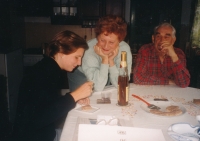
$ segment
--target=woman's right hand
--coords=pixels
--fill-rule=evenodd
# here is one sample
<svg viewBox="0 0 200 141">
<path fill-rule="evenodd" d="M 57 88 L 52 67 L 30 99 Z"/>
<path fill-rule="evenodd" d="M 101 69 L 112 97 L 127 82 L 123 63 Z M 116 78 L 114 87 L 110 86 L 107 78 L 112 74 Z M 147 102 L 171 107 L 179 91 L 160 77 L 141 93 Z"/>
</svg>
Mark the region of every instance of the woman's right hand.
<svg viewBox="0 0 200 141">
<path fill-rule="evenodd" d="M 95 53 L 101 57 L 102 59 L 102 63 L 104 64 L 108 64 L 108 55 L 103 54 L 103 53 L 100 47 L 96 45 L 95 44 L 94 49 Z"/>
<path fill-rule="evenodd" d="M 88 81 L 86 82 L 74 91 L 72 92 L 71 93 L 71 94 L 75 101 L 77 101 L 84 98 L 89 97 L 93 91 L 92 88 L 93 90 L 93 82 L 92 81 Z"/>
<path fill-rule="evenodd" d="M 81 105 L 90 105 L 90 99 L 89 98 L 86 98 L 78 100 L 78 102 L 77 103 Z"/>
</svg>

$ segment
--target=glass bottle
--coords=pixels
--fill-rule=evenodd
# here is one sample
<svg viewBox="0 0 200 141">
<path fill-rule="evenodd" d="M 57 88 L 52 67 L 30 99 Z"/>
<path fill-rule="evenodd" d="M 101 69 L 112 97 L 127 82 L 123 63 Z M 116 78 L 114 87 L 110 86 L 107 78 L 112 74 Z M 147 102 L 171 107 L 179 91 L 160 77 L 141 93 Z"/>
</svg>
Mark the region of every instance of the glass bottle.
<svg viewBox="0 0 200 141">
<path fill-rule="evenodd" d="M 124 51 L 122 51 L 121 54 L 121 60 L 119 72 L 118 81 L 118 105 L 123 106 L 124 106 L 128 105 L 128 101 L 129 91 L 128 87 L 129 83 L 129 79 L 127 65 L 127 53 Z"/>
</svg>

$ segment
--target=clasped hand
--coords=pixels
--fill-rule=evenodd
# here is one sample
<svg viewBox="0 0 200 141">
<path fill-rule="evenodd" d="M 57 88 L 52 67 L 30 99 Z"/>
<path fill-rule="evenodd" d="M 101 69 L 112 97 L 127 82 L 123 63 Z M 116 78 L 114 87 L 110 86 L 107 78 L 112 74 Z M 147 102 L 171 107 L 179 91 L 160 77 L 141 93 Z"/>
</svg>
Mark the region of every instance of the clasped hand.
<svg viewBox="0 0 200 141">
<path fill-rule="evenodd" d="M 172 44 L 167 41 L 163 41 L 161 44 L 162 49 L 159 51 L 162 52 L 164 54 L 165 54 L 171 57 L 172 56 L 175 54 L 176 54 L 174 50 L 173 44 Z"/>
<path fill-rule="evenodd" d="M 119 47 L 118 47 L 114 50 L 108 54 L 104 54 L 102 51 L 101 47 L 100 47 L 96 45 L 95 44 L 94 49 L 95 53 L 101 57 L 102 59 L 102 63 L 106 64 L 110 64 L 108 65 L 113 66 L 114 64 L 114 59 L 117 55 L 119 50 Z"/>
</svg>

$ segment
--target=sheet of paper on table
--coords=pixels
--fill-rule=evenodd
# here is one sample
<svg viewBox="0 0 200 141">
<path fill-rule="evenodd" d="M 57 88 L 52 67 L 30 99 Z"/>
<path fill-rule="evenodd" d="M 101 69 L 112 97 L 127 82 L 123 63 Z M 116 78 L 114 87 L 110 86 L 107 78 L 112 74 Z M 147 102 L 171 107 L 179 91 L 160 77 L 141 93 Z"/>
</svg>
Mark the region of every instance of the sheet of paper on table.
<svg viewBox="0 0 200 141">
<path fill-rule="evenodd" d="M 73 137 L 73 141 L 78 141 L 78 135 L 79 125 L 82 124 L 92 125 L 96 125 L 97 121 L 97 119 L 92 119 L 86 118 L 78 117 L 76 124 L 76 125 Z M 132 127 L 133 126 L 131 122 L 129 121 L 131 120 L 119 119 L 118 118 L 119 126 L 130 127 Z"/>
<path fill-rule="evenodd" d="M 162 130 L 158 129 L 136 128 L 134 127 L 112 126 L 106 125 L 97 125 L 85 124 L 81 124 L 79 125 L 78 136 L 78 141 L 118 141 L 134 141 L 132 140 L 139 141 L 165 141 L 165 139 L 163 135 Z"/>
</svg>

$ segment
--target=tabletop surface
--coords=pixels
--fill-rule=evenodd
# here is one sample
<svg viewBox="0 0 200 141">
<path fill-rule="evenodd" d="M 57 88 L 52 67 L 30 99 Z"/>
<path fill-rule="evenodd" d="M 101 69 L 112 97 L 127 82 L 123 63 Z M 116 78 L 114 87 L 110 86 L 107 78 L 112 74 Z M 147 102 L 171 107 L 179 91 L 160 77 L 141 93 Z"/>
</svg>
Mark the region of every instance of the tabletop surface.
<svg viewBox="0 0 200 141">
<path fill-rule="evenodd" d="M 181 88 L 175 85 L 137 85 L 130 82 L 129 91 L 129 102 L 130 106 L 117 106 L 117 90 L 114 86 L 105 87 L 104 92 L 111 94 L 111 104 L 97 104 L 97 99 L 101 98 L 101 92 L 95 92 L 91 95 L 90 100 L 91 106 L 97 107 L 100 109 L 93 113 L 87 113 L 76 110 L 76 109 L 81 106 L 77 104 L 77 107 L 73 109 L 69 112 L 65 122 L 61 136 L 60 141 L 75 141 L 78 139 L 74 135 L 77 131 L 77 121 L 79 117 L 83 118 L 87 118 L 96 119 L 98 115 L 103 115 L 114 116 L 121 119 L 129 120 L 130 124 L 129 126 L 133 127 L 146 128 L 157 129 L 161 129 L 166 141 L 173 141 L 167 133 L 169 126 L 175 123 L 183 122 L 188 123 L 192 125 L 198 125 L 198 121 L 196 119 L 196 115 L 200 115 L 200 107 L 196 106 L 192 103 L 193 99 L 200 99 L 200 89 L 193 88 L 189 87 L 185 88 Z M 154 101 L 154 98 L 167 98 L 169 102 L 175 103 L 175 104 L 179 105 L 185 109 L 185 113 L 181 115 L 172 117 L 160 116 L 149 113 L 142 109 L 141 106 L 143 102 L 131 96 L 133 94 L 137 95 L 149 102 Z"/>
</svg>

